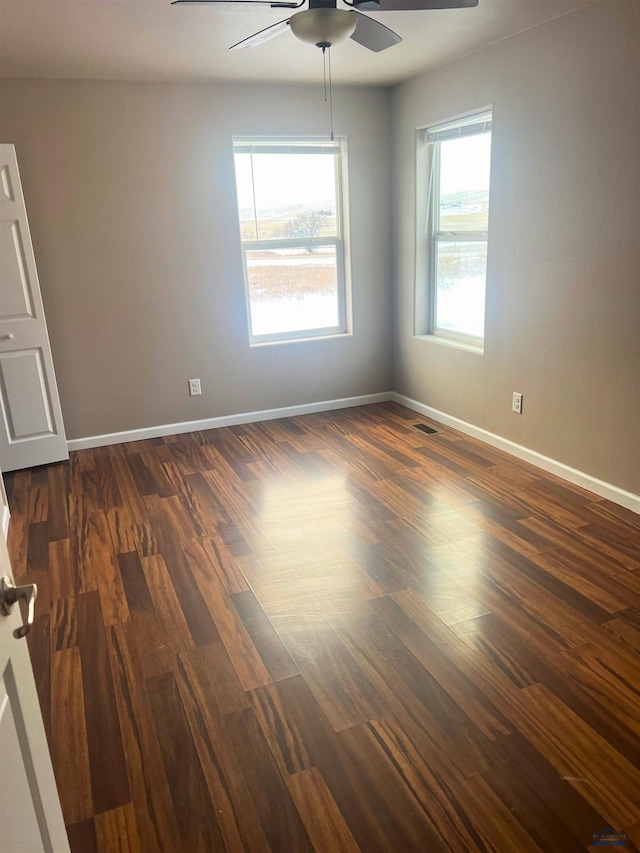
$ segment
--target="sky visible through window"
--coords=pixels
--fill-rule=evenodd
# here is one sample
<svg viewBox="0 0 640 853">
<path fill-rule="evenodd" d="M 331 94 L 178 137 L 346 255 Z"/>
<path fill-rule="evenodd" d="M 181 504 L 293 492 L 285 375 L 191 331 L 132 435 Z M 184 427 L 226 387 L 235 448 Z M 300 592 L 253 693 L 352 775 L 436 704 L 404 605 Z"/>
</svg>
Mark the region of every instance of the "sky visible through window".
<svg viewBox="0 0 640 853">
<path fill-rule="evenodd" d="M 448 141 L 442 144 L 440 176 L 440 186 L 442 195 L 465 191 L 489 190 L 491 138 L 490 132 Z"/>
<path fill-rule="evenodd" d="M 253 177 L 255 184 L 258 209 L 319 204 L 332 198 L 334 194 L 334 156 L 314 154 L 269 154 L 253 153 Z M 251 158 L 249 154 L 240 153 L 236 155 L 236 178 L 239 209 L 253 208 L 253 193 L 251 163 Z"/>
</svg>

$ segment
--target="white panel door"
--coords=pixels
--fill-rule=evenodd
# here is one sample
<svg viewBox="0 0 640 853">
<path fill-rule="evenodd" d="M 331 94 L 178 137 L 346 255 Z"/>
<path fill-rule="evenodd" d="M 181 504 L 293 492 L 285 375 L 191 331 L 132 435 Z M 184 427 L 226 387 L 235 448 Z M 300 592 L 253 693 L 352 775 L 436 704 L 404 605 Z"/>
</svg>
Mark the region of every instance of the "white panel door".
<svg viewBox="0 0 640 853">
<path fill-rule="evenodd" d="M 55 781 L 26 640 L 13 636 L 23 623 L 19 604 L 15 604 L 10 615 L 4 615 L 0 608 L 0 851 L 10 853 L 69 853 L 69 847 Z M 0 535 L 0 577 L 12 577 L 4 537 Z"/>
<path fill-rule="evenodd" d="M 52 463 L 68 458 L 67 444 L 31 239 L 14 146 L 3 143 L 0 147 L 0 437 L 0 466 L 6 471 Z"/>
</svg>

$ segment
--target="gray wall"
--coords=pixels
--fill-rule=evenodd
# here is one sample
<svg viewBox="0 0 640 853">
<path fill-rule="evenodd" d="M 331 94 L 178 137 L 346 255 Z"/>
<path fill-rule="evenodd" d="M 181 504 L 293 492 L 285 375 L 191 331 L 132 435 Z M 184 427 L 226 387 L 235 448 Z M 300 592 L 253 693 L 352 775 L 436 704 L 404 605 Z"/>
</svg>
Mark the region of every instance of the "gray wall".
<svg viewBox="0 0 640 853">
<path fill-rule="evenodd" d="M 320 86 L 308 87 L 3 80 L 0 89 L 0 136 L 16 146 L 51 339 L 68 438 L 384 391 L 390 388 L 390 263 L 389 92 L 381 89 L 337 88 L 334 93 L 335 130 L 348 136 L 354 331 L 349 337 L 249 348 L 231 146 L 231 134 L 281 135 L 326 135 L 329 117 Z M 189 377 L 201 377 L 204 396 L 190 399 L 186 383 Z"/>
<path fill-rule="evenodd" d="M 406 395 L 625 489 L 640 493 L 640 5 L 636 0 L 607 0 L 523 33 L 401 85 L 393 90 L 392 125 L 394 132 L 394 389 Z M 494 118 L 485 355 L 481 356 L 413 338 L 414 234 L 414 128 L 488 105 L 493 104 Z M 524 413 L 521 417 L 510 412 L 512 391 L 524 393 Z"/>
</svg>

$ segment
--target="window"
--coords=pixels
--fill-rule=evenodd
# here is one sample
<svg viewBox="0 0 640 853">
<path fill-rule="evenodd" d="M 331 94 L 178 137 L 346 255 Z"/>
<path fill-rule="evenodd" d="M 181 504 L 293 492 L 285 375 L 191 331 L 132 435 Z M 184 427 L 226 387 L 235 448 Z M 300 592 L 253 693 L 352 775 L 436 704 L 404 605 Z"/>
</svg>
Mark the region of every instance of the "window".
<svg viewBox="0 0 640 853">
<path fill-rule="evenodd" d="M 332 142 L 306 141 L 240 140 L 234 139 L 236 181 L 251 343 L 292 340 L 346 333 L 348 329 L 345 272 L 344 217 L 342 203 L 344 140 Z"/>
<path fill-rule="evenodd" d="M 427 304 L 427 332 L 431 335 L 482 347 L 484 331 L 491 141 L 491 112 L 484 112 L 422 131 L 428 170 L 428 183 L 426 269 L 429 284 Z"/>
</svg>

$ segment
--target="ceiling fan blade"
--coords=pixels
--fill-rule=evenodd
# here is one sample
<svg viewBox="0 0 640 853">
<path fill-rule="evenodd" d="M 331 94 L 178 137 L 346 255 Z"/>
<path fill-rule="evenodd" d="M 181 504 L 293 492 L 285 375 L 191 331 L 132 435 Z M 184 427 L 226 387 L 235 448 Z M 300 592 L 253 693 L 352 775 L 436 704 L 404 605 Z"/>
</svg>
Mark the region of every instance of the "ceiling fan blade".
<svg viewBox="0 0 640 853">
<path fill-rule="evenodd" d="M 226 5 L 230 4 L 243 5 L 265 5 L 274 8 L 300 8 L 306 0 L 301 0 L 301 2 L 287 2 L 287 0 L 172 0 L 170 5 L 195 6 L 218 5 Z"/>
<path fill-rule="evenodd" d="M 268 40 L 285 32 L 289 27 L 289 18 L 257 32 L 230 47 L 230 50 L 247 48 L 256 46 Z"/>
<path fill-rule="evenodd" d="M 411 11 L 444 9 L 467 8 L 476 7 L 478 4 L 478 0 L 378 0 L 361 0 L 361 2 L 354 0 L 354 8 L 361 9 L 381 11 L 402 11 L 407 10 Z"/>
<path fill-rule="evenodd" d="M 357 22 L 356 29 L 350 37 L 363 46 L 375 52 L 380 52 L 402 41 L 401 37 L 390 29 L 377 21 L 365 15 L 355 12 L 354 13 L 357 17 Z"/>
</svg>

